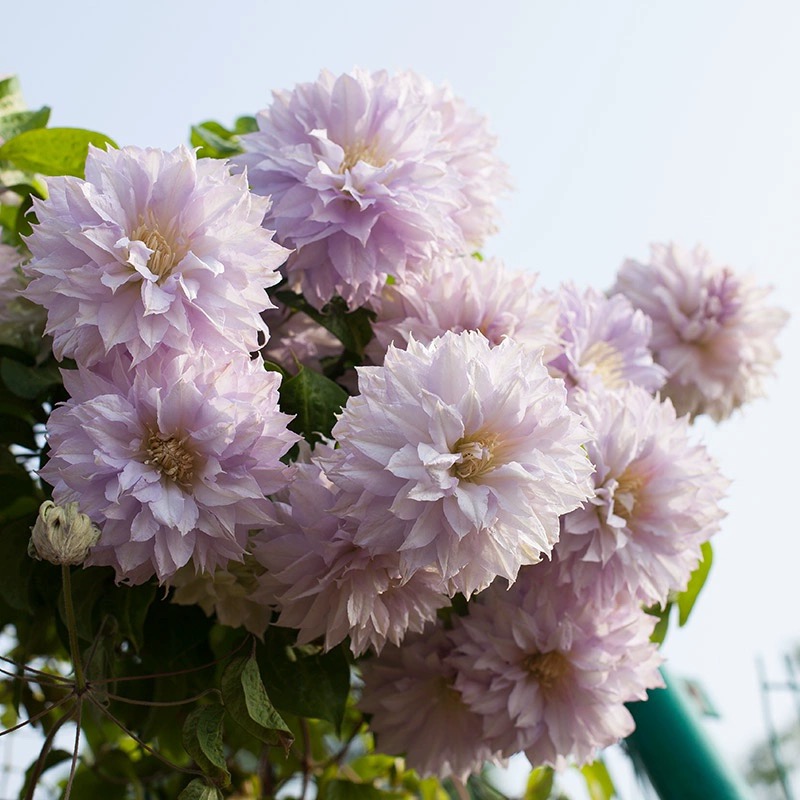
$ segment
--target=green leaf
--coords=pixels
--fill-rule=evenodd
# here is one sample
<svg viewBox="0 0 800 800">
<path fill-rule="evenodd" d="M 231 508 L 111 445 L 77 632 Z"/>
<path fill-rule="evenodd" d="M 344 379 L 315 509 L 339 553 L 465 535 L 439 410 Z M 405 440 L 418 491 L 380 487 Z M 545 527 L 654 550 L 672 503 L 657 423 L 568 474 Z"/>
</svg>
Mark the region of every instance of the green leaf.
<svg viewBox="0 0 800 800">
<path fill-rule="evenodd" d="M 234 659 L 226 668 L 220 681 L 225 708 L 235 722 L 260 741 L 272 745 L 281 745 L 287 753 L 294 739 L 290 730 L 271 703 L 261 678 L 256 660 L 252 657 L 241 657 Z"/>
<path fill-rule="evenodd" d="M 487 781 L 485 777 L 481 774 L 471 774 L 467 781 L 467 787 L 473 800 L 507 800 L 503 794 Z"/>
<path fill-rule="evenodd" d="M 189 714 L 184 725 L 182 737 L 184 748 L 205 774 L 224 787 L 230 786 L 231 776 L 227 766 L 223 745 L 223 722 L 226 710 L 219 702 L 197 708 Z"/>
<path fill-rule="evenodd" d="M 655 643 L 660 644 L 664 642 L 669 626 L 669 619 L 673 605 L 672 601 L 668 601 L 664 607 L 654 606 L 644 608 L 645 613 L 659 618 L 649 639 Z"/>
<path fill-rule="evenodd" d="M 335 336 L 344 346 L 347 351 L 358 357 L 363 356 L 366 346 L 372 338 L 373 334 L 371 322 L 375 313 L 363 307 L 349 312 L 345 301 L 338 297 L 326 304 L 321 311 L 308 304 L 302 296 L 290 291 L 281 291 L 276 293 L 276 297 L 290 308 L 305 313 Z"/>
<path fill-rule="evenodd" d="M 616 790 L 607 768 L 602 760 L 598 760 L 579 768 L 585 780 L 587 790 L 591 800 L 611 800 L 617 796 Z"/>
<path fill-rule="evenodd" d="M 17 444 L 33 451 L 37 450 L 38 448 L 31 425 L 25 421 L 16 416 L 0 413 L 0 444 Z"/>
<path fill-rule="evenodd" d="M 259 130 L 258 124 L 256 119 L 254 116 L 246 115 L 237 118 L 234 125 L 234 132 L 238 135 L 255 132 Z"/>
<path fill-rule="evenodd" d="M 195 778 L 189 784 L 179 795 L 177 800 L 223 800 L 223 794 L 217 787 L 210 785 L 201 779 Z"/>
<path fill-rule="evenodd" d="M 553 788 L 554 778 L 554 771 L 552 767 L 539 767 L 532 770 L 529 775 L 523 800 L 549 800 Z"/>
<path fill-rule="evenodd" d="M 8 358 L 2 358 L 0 362 L 0 377 L 7 388 L 16 396 L 27 399 L 34 399 L 48 391 L 51 387 L 61 385 L 62 379 L 58 366 L 52 361 L 40 367 L 30 367 Z"/>
<path fill-rule="evenodd" d="M 713 559 L 712 545 L 708 542 L 704 542 L 701 546 L 702 557 L 700 562 L 691 575 L 686 590 L 677 596 L 677 602 L 679 613 L 679 626 L 683 626 L 688 620 L 699 594 L 705 583 L 711 567 Z"/>
<path fill-rule="evenodd" d="M 296 417 L 287 426 L 311 443 L 318 441 L 323 437 L 330 437 L 332 429 L 336 421 L 336 415 L 346 403 L 348 395 L 340 386 L 320 373 L 302 366 L 298 374 L 282 382 L 279 390 L 281 410 Z"/>
<path fill-rule="evenodd" d="M 268 630 L 263 643 L 257 647 L 257 655 L 266 687 L 270 697 L 277 708 L 284 712 L 314 719 L 325 719 L 340 728 L 344 717 L 350 686 L 350 668 L 342 647 L 337 647 L 326 653 L 303 653 L 292 647 L 294 632 L 273 627 Z"/>
<path fill-rule="evenodd" d="M 30 537 L 31 520 L 23 518 L 0 525 L 0 597 L 12 608 L 29 613 L 32 611 L 30 598 L 31 590 L 31 576 L 37 562 L 27 555 L 27 548 Z"/>
<path fill-rule="evenodd" d="M 0 114 L 6 114 L 25 110 L 26 106 L 22 96 L 19 80 L 16 76 L 10 76 L 0 80 Z"/>
<path fill-rule="evenodd" d="M 0 160 L 9 161 L 19 169 L 47 175 L 67 175 L 83 177 L 86 158 L 90 144 L 104 149 L 109 144 L 113 147 L 118 146 L 110 138 L 101 133 L 75 128 L 46 128 L 27 131 L 5 142 L 0 148 Z"/>
<path fill-rule="evenodd" d="M 45 106 L 37 111 L 19 111 L 13 112 L 0 116 L 0 138 L 8 140 L 26 131 L 42 128 L 46 126 L 49 120 L 51 109 Z"/>
<path fill-rule="evenodd" d="M 402 798 L 406 796 L 402 793 L 382 791 L 370 783 L 355 783 L 351 781 L 340 779 L 335 779 L 326 783 L 324 791 L 321 795 L 321 800 L 387 800 L 391 798 Z"/>
<path fill-rule="evenodd" d="M 219 158 L 226 158 L 242 152 L 242 148 L 236 141 L 236 134 L 215 121 L 206 121 L 191 127 L 190 140 L 192 145 L 199 148 L 198 157 Z"/>
</svg>

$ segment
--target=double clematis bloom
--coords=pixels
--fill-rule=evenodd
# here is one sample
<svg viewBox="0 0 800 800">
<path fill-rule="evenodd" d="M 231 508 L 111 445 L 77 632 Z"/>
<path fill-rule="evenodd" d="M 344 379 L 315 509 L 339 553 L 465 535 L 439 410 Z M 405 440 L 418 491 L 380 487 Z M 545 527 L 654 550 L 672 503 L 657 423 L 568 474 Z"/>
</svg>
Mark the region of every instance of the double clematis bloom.
<svg viewBox="0 0 800 800">
<path fill-rule="evenodd" d="M 485 235 L 493 229 L 493 198 L 506 184 L 505 169 L 493 155 L 494 140 L 487 134 L 483 121 L 444 91 L 410 73 L 368 72 L 357 70 L 337 77 L 324 71 L 316 82 L 297 85 L 292 92 L 275 92 L 273 104 L 257 116 L 259 131 L 240 137 L 246 152 L 235 160 L 247 169 L 253 191 L 274 201 L 264 225 L 276 230 L 278 241 L 295 251 L 285 266 L 291 285 L 319 308 L 339 294 L 353 309 L 380 293 L 389 276 L 400 279 L 418 263 L 444 252 L 468 253 L 480 246 Z"/>
<path fill-rule="evenodd" d="M 552 565 L 544 563 L 523 569 L 517 582 L 508 592 L 495 584 L 472 605 L 468 616 L 457 619 L 451 638 L 455 647 L 449 662 L 456 668 L 455 687 L 468 707 L 482 718 L 482 732 L 476 735 L 504 757 L 523 750 L 532 763 L 562 766 L 572 760 L 583 764 L 594 759 L 598 750 L 633 732 L 634 722 L 624 703 L 646 698 L 646 689 L 664 685 L 657 668 L 661 660 L 656 646 L 649 638 L 656 620 L 631 603 L 598 605 L 569 586 L 559 586 Z"/>
<path fill-rule="evenodd" d="M 425 346 L 411 339 L 406 350 L 389 347 L 383 366 L 359 369 L 359 396 L 350 398 L 332 433 L 340 445 L 329 465 L 329 478 L 344 491 L 333 511 L 359 521 L 354 541 L 374 554 L 401 553 L 401 574 L 407 579 L 421 569 L 435 569 L 449 594 L 478 592 L 498 576 L 514 581 L 520 565 L 535 563 L 550 552 L 558 537 L 558 518 L 592 495 L 589 478 L 592 468 L 582 447 L 587 435 L 577 416 L 567 408 L 563 383 L 549 376 L 541 360 L 508 338 L 494 348 L 482 334 L 470 331 L 457 334 L 448 332 Z"/>
<path fill-rule="evenodd" d="M 27 241 L 33 257 L 25 269 L 32 279 L 25 296 L 49 310 L 46 332 L 53 335 L 53 350 L 57 358 L 70 357 L 86 367 L 101 362 L 118 346 L 131 354 L 134 365 L 166 346 L 180 353 L 200 347 L 221 351 L 257 351 L 267 332 L 259 312 L 271 306 L 264 289 L 280 280 L 277 270 L 289 254 L 260 226 L 270 202 L 249 193 L 244 175 L 232 176 L 224 163 L 209 159 L 198 160 L 194 152 L 182 146 L 171 152 L 130 147 L 117 150 L 90 149 L 86 164 L 86 180 L 62 176 L 48 180 L 49 199 L 35 203 L 39 223 Z"/>
<path fill-rule="evenodd" d="M 562 517 L 562 533 L 557 550 L 561 581 L 595 596 L 600 603 L 611 603 L 621 591 L 646 604 L 665 603 L 670 591 L 682 591 L 701 556 L 700 545 L 716 533 L 724 513 L 719 505 L 729 484 L 703 446 L 690 441 L 688 418 L 678 416 L 669 400 L 662 402 L 636 386 L 617 393 L 578 394 L 575 405 L 595 435 L 587 444 L 587 452 L 596 469 L 593 475 L 594 495 L 585 505 Z"/>
<path fill-rule="evenodd" d="M 276 496 L 274 505 L 275 523 L 253 537 L 252 547 L 255 559 L 266 568 L 263 584 L 273 592 L 273 604 L 281 611 L 277 624 L 298 630 L 298 643 L 306 644 L 321 636 L 327 651 L 349 636 L 352 653 L 360 655 L 369 649 L 380 652 L 388 641 L 399 646 L 407 632 L 421 632 L 428 622 L 435 619 L 437 610 L 450 604 L 442 592 L 439 576 L 432 570 L 419 570 L 406 579 L 401 575 L 399 553 L 374 554 L 355 543 L 356 523 L 331 512 L 340 494 L 317 463 L 300 463 L 288 489 Z M 315 452 L 322 461 L 333 452 L 318 444 Z"/>
<path fill-rule="evenodd" d="M 401 648 L 387 647 L 379 657 L 365 661 L 362 668 L 364 687 L 359 707 L 371 716 L 371 726 L 376 735 L 378 746 L 387 753 L 405 753 L 408 766 L 423 776 L 434 775 L 444 778 L 451 775 L 465 781 L 470 773 L 479 771 L 485 762 L 493 760 L 495 755 L 481 733 L 483 718 L 468 706 L 455 686 L 457 669 L 449 660 L 454 648 L 453 642 L 441 626 L 427 629 L 424 635 L 409 636 Z M 425 709 L 425 724 L 420 726 L 419 709 Z"/>
<path fill-rule="evenodd" d="M 469 330 L 481 332 L 494 346 L 510 337 L 533 354 L 545 347 L 544 360 L 549 360 L 559 352 L 559 337 L 556 327 L 557 303 L 554 296 L 537 288 L 535 274 L 511 272 L 497 259 L 479 260 L 471 256 L 449 256 L 435 259 L 418 271 L 407 275 L 405 281 L 386 286 L 382 294 L 373 303 L 377 315 L 373 327 L 375 336 L 367 351 L 375 363 L 381 363 L 389 344 L 404 348 L 411 339 L 427 344 L 447 331 L 458 333 Z"/>
<path fill-rule="evenodd" d="M 561 341 L 560 353 L 547 364 L 551 373 L 564 379 L 570 393 L 576 388 L 589 389 L 595 386 L 616 391 L 634 383 L 653 393 L 662 386 L 666 378 L 666 370 L 654 362 L 650 348 L 651 322 L 643 312 L 636 310 L 624 296 L 616 295 L 609 298 L 591 287 L 582 291 L 570 283 L 562 286 L 558 295 L 558 313 L 557 328 Z"/>
<path fill-rule="evenodd" d="M 244 354 L 229 357 L 228 365 L 220 370 L 213 355 L 203 351 L 175 356 L 166 351 L 154 354 L 133 371 L 129 359 L 119 356 L 99 369 L 62 372 L 70 400 L 54 409 L 49 419 L 48 432 L 52 455 L 40 475 L 53 485 L 53 496 L 60 505 L 73 500 L 103 530 L 99 543 L 93 548 L 89 563 L 113 566 L 119 579 L 138 584 L 155 574 L 161 583 L 168 580 L 190 561 L 198 571 L 212 571 L 244 556 L 249 529 L 261 527 L 269 520 L 269 503 L 265 496 L 282 488 L 288 480 L 288 468 L 279 460 L 299 437 L 287 430 L 288 417 L 278 411 L 278 374 L 264 371 L 263 365 Z"/>
<path fill-rule="evenodd" d="M 689 253 L 674 245 L 654 244 L 651 248 L 651 260 L 647 265 L 630 259 L 619 270 L 613 292 L 622 294 L 651 318 L 653 327 L 651 345 L 656 361 L 667 369 L 669 377 L 663 391 L 673 402 L 679 414 L 707 414 L 717 421 L 727 418 L 738 407 L 764 394 L 763 380 L 771 374 L 778 355 L 775 339 L 788 317 L 784 310 L 764 304 L 770 290 L 754 285 L 751 279 L 738 275 L 728 267 L 715 264 L 703 247 Z"/>
</svg>

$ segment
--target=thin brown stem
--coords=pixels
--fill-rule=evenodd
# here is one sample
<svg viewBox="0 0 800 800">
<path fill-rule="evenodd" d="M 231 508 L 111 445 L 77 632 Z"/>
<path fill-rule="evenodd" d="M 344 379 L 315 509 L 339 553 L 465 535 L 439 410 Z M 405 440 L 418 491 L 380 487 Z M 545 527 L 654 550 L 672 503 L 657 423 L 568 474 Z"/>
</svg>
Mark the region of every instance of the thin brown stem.
<svg viewBox="0 0 800 800">
<path fill-rule="evenodd" d="M 188 769 L 174 763 L 160 754 L 142 740 L 122 723 L 117 717 L 98 701 L 97 701 L 90 692 L 84 695 L 91 701 L 93 705 L 113 722 L 127 735 L 137 743 L 144 750 L 171 768 L 187 774 L 203 777 L 203 773 L 198 770 Z"/>
<path fill-rule="evenodd" d="M 55 737 L 59 730 L 65 723 L 73 718 L 75 710 L 74 708 L 58 720 L 47 734 L 38 758 L 34 764 L 30 777 L 30 782 L 24 798 L 24 800 L 33 800 L 35 789 L 44 770 L 47 756 L 52 748 Z"/>
<path fill-rule="evenodd" d="M 349 748 L 361 731 L 363 723 L 363 717 L 361 717 L 348 737 L 337 752 L 330 756 L 330 757 L 323 765 L 323 769 L 334 764 L 338 765 L 346 754 Z"/>
<path fill-rule="evenodd" d="M 64 800 L 69 800 L 73 783 L 77 768 L 81 729 L 81 724 L 83 703 L 79 701 L 77 706 L 75 739 L 72 756 L 69 775 L 64 795 Z"/>
<path fill-rule="evenodd" d="M 171 707 L 184 705 L 195 701 L 211 693 L 215 693 L 221 696 L 221 691 L 215 688 L 210 688 L 194 696 L 182 700 L 170 701 L 151 701 L 137 700 L 106 692 L 105 696 L 116 701 L 135 705 L 139 705 L 151 707 Z"/>
<path fill-rule="evenodd" d="M 34 723 L 52 711 L 58 708 L 75 695 L 74 693 L 70 693 L 45 709 L 40 712 L 10 728 L 4 730 L 0 733 L 0 737 L 13 732 L 29 724 Z"/>
<path fill-rule="evenodd" d="M 70 678 L 57 675 L 52 673 L 48 673 L 31 667 L 25 664 L 17 662 L 4 656 L 0 656 L 0 661 L 6 662 L 24 670 L 32 673 L 36 675 L 42 676 L 66 683 L 70 684 L 73 682 Z"/>
<path fill-rule="evenodd" d="M 65 687 L 69 685 L 60 680 L 45 680 L 44 678 L 37 676 L 27 676 L 18 672 L 13 672 L 0 668 L 0 674 L 5 675 L 15 680 L 21 680 L 37 684 L 41 686 L 60 687 Z"/>
<path fill-rule="evenodd" d="M 464 782 L 459 778 L 451 774 L 451 780 L 453 785 L 460 800 L 470 800 L 470 795 L 468 790 Z"/>
<path fill-rule="evenodd" d="M 91 685 L 96 686 L 114 682 L 122 682 L 170 677 L 197 672 L 215 666 L 236 654 L 249 639 L 244 639 L 235 649 L 228 654 L 205 664 L 195 667 L 172 671 L 135 676 L 126 676 L 93 680 Z"/>
</svg>

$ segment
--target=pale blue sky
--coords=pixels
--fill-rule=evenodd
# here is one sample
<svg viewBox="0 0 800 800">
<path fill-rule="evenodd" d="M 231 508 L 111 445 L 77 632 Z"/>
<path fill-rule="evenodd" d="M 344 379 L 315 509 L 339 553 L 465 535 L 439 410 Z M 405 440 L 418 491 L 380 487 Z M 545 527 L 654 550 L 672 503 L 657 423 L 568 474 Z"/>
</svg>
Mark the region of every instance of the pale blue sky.
<svg viewBox="0 0 800 800">
<path fill-rule="evenodd" d="M 53 105 L 52 124 L 88 127 L 112 135 L 119 143 L 168 147 L 187 141 L 189 124 L 210 118 L 226 122 L 267 105 L 271 90 L 314 79 L 320 69 L 411 68 L 438 82 L 447 79 L 458 93 L 488 116 L 517 189 L 504 203 L 503 230 L 485 249 L 511 265 L 541 272 L 543 285 L 554 286 L 564 278 L 606 289 L 625 256 L 646 257 L 648 241 L 703 242 L 714 255 L 776 287 L 776 298 L 795 315 L 780 340 L 784 356 L 769 396 L 718 429 L 704 425 L 704 434 L 733 485 L 710 582 L 689 628 L 671 637 L 666 650 L 674 673 L 694 675 L 704 683 L 724 718 L 712 726 L 712 735 L 735 761 L 762 730 L 754 657 L 761 652 L 775 664 L 782 649 L 798 639 L 798 519 L 793 508 L 800 438 L 795 415 L 800 387 L 800 224 L 800 100 L 797 89 L 800 61 L 800 3 L 731 0 L 506 2 L 434 0 L 281 3 L 251 0 L 235 3 L 140 0 L 136 3 L 45 0 L 34 5 L 17 2 L 4 8 L 0 72 L 19 73 L 30 106 Z"/>
</svg>

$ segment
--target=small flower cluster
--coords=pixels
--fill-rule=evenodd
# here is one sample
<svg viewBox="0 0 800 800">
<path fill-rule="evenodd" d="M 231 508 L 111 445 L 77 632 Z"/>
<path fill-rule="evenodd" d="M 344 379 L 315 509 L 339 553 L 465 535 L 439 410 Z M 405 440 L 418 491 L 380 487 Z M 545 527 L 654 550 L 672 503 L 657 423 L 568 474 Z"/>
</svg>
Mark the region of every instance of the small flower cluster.
<svg viewBox="0 0 800 800">
<path fill-rule="evenodd" d="M 719 529 L 726 482 L 705 449 L 691 440 L 690 417 L 704 412 L 719 420 L 759 393 L 776 356 L 773 340 L 785 317 L 760 305 L 762 293 L 697 253 L 690 259 L 672 247 L 655 247 L 651 266 L 626 261 L 610 296 L 565 284 L 556 293 L 537 288 L 535 277 L 471 255 L 494 228 L 496 195 L 508 184 L 483 120 L 449 92 L 414 75 L 356 71 L 277 93 L 231 165 L 197 157 L 187 149 L 90 151 L 85 179 L 52 178 L 32 236 L 27 297 L 45 306 L 55 354 L 79 365 L 63 375 L 71 400 L 53 410 L 47 427 L 52 454 L 43 472 L 57 503 L 75 503 L 102 531 L 89 563 L 114 566 L 120 580 L 174 583 L 174 598 L 261 635 L 270 623 L 297 630 L 300 645 L 319 641 L 326 651 L 347 640 L 355 656 L 365 654 L 361 703 L 382 748 L 402 754 L 419 773 L 465 777 L 487 759 L 503 759 L 522 749 L 534 763 L 583 762 L 633 729 L 625 704 L 661 683 L 648 606 L 663 606 L 686 587 L 704 544 Z M 279 408 L 279 372 L 266 372 L 257 350 L 290 369 L 324 371 L 331 360 L 344 362 L 345 343 L 318 322 L 336 305 L 370 316 L 373 335 L 353 373 L 328 373 L 352 394 L 328 429 L 333 441 L 305 446 L 291 468 L 281 462 L 297 439 Z M 265 291 L 282 278 L 303 297 L 272 302 Z M 413 709 L 426 708 L 424 727 Z"/>
</svg>

